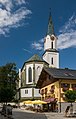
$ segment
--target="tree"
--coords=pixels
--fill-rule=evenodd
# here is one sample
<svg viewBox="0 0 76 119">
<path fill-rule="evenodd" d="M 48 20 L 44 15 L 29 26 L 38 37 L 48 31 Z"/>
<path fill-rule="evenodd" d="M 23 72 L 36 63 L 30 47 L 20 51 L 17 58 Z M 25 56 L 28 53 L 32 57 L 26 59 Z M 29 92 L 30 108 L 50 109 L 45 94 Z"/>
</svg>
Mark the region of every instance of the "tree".
<svg viewBox="0 0 76 119">
<path fill-rule="evenodd" d="M 67 102 L 72 102 L 70 103 L 75 102 L 76 98 L 76 91 L 72 90 L 67 90 L 65 93 L 65 98 Z"/>
<path fill-rule="evenodd" d="M 12 98 L 13 100 L 16 93 L 16 83 L 17 77 L 18 75 L 16 74 L 18 74 L 16 64 L 14 63 L 9 63 L 4 66 L 1 66 L 0 69 L 0 102 L 6 102 L 7 104 L 8 101 L 12 101 Z"/>
<path fill-rule="evenodd" d="M 65 93 L 65 99 L 66 101 L 71 103 L 70 112 L 71 116 L 73 113 L 73 107 L 72 103 L 75 102 L 76 98 L 76 91 L 72 90 L 67 90 Z"/>
<path fill-rule="evenodd" d="M 1 102 L 5 102 L 5 103 L 9 102 L 14 99 L 15 93 L 16 93 L 15 90 L 11 89 L 13 88 L 5 87 L 7 88 L 2 87 L 0 91 L 0 100 Z"/>
</svg>

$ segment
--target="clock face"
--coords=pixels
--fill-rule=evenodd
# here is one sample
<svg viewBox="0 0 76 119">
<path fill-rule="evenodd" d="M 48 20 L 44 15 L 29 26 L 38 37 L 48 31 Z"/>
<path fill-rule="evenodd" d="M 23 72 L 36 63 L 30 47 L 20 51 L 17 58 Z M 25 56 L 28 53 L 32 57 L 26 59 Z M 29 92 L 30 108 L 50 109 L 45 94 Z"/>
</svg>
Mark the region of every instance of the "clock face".
<svg viewBox="0 0 76 119">
<path fill-rule="evenodd" d="M 53 41 L 55 39 L 54 36 L 51 36 L 51 40 Z"/>
</svg>

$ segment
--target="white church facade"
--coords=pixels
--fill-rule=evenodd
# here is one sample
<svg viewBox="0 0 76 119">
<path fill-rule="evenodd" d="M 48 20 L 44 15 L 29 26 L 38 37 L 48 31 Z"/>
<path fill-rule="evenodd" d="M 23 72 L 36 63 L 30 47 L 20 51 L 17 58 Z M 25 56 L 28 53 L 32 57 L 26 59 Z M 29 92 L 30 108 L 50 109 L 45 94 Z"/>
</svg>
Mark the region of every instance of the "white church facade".
<svg viewBox="0 0 76 119">
<path fill-rule="evenodd" d="M 31 100 L 29 99 L 33 100 L 36 99 L 40 99 L 40 96 L 39 89 L 36 89 L 36 84 L 38 80 L 38 79 L 43 67 L 48 67 L 48 63 L 46 62 L 42 59 L 36 54 L 32 56 L 29 60 L 24 63 L 19 75 L 20 84 L 19 85 L 19 96 L 20 100 Z"/>
<path fill-rule="evenodd" d="M 50 15 L 48 25 L 48 29 L 47 34 L 44 39 L 44 52 L 42 58 L 36 54 L 31 57 L 31 58 L 24 62 L 23 66 L 22 67 L 20 71 L 19 69 L 19 90 L 18 88 L 19 93 L 18 97 L 20 101 L 32 99 L 30 100 L 39 99 L 40 99 L 41 95 L 40 94 L 39 89 L 36 88 L 36 85 L 39 78 L 39 76 L 43 68 L 44 67 L 59 68 L 59 53 L 57 49 L 57 37 L 56 37 L 54 32 L 54 28 L 51 16 Z"/>
</svg>

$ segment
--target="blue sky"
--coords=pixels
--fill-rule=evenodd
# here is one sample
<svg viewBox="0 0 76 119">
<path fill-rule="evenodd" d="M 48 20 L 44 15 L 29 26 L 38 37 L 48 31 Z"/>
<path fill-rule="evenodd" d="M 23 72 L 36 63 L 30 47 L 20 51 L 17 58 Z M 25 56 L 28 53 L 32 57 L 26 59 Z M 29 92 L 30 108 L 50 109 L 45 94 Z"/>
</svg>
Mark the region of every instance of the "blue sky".
<svg viewBox="0 0 76 119">
<path fill-rule="evenodd" d="M 60 68 L 64 68 L 67 67 L 72 69 L 76 69 L 76 0 L 0 0 L 0 66 L 4 65 L 7 63 L 11 62 L 15 62 L 16 63 L 18 68 L 21 68 L 24 62 L 29 59 L 32 55 L 37 54 L 41 56 L 42 56 L 43 50 L 43 39 L 46 35 L 47 30 L 48 22 L 49 17 L 50 9 L 51 8 L 52 19 L 53 21 L 55 33 L 58 38 L 58 49 L 60 53 Z"/>
</svg>

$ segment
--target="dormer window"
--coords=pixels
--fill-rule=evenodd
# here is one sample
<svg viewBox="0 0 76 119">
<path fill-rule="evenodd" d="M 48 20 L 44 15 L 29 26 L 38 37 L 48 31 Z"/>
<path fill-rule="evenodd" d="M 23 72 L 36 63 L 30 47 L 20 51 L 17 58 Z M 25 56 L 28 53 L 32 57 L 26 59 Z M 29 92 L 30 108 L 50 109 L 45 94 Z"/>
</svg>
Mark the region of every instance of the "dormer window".
<svg viewBox="0 0 76 119">
<path fill-rule="evenodd" d="M 66 72 L 64 74 L 65 76 L 69 76 L 73 77 L 74 75 L 70 73 Z"/>
</svg>

